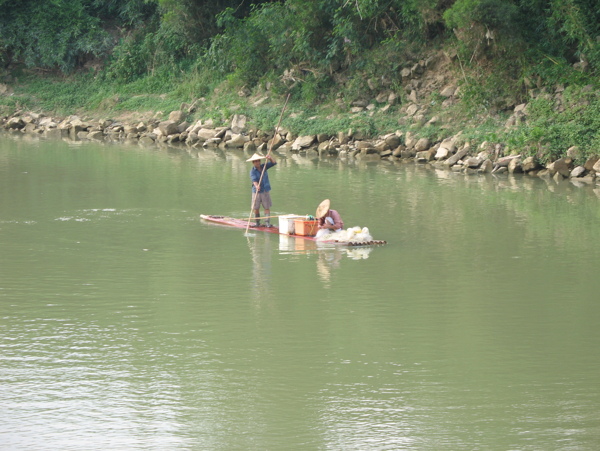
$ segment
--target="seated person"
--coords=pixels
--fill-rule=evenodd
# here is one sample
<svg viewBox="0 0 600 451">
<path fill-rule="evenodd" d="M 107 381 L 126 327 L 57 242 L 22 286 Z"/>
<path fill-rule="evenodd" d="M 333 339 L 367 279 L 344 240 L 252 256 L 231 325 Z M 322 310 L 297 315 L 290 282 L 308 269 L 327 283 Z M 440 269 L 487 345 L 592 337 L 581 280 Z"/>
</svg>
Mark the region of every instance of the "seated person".
<svg viewBox="0 0 600 451">
<path fill-rule="evenodd" d="M 319 229 L 316 235 L 316 239 L 334 232 L 338 232 L 343 230 L 344 224 L 339 213 L 335 210 L 330 209 L 330 199 L 325 199 L 318 207 L 315 215 L 318 220 L 318 227 Z"/>
</svg>

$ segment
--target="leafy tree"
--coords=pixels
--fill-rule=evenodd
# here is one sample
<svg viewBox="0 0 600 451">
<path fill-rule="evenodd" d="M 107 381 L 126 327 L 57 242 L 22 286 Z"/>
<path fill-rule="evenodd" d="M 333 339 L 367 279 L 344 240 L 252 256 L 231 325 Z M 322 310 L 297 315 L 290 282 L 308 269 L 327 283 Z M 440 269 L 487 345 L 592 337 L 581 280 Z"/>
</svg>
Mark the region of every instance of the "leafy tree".
<svg viewBox="0 0 600 451">
<path fill-rule="evenodd" d="M 4 64 L 8 64 L 15 60 L 22 61 L 29 67 L 59 68 L 64 71 L 71 70 L 88 55 L 98 55 L 110 47 L 110 37 L 101 27 L 100 19 L 89 15 L 84 0 L 53 0 L 42 2 L 35 0 L 23 0 L 17 3 L 4 0 L 0 4 L 0 47 Z"/>
<path fill-rule="evenodd" d="M 252 85 L 269 69 L 275 70 L 295 83 L 317 77 L 331 71 L 347 68 L 385 40 L 401 40 L 405 36 L 429 36 L 441 22 L 441 15 L 438 11 L 438 0 L 287 0 L 283 2 L 267 2 L 254 6 L 247 16 L 239 16 L 234 8 L 227 8 L 217 16 L 217 24 L 222 27 L 222 32 L 213 38 L 208 54 L 212 56 L 213 65 L 220 64 L 223 70 L 235 73 L 234 78 L 242 84 Z"/>
<path fill-rule="evenodd" d="M 596 66 L 596 68 L 600 68 L 600 6 L 598 2 L 570 0 L 555 0 L 551 2 L 552 8 L 552 12 L 548 18 L 548 28 L 556 33 L 554 36 L 559 41 L 569 47 L 574 48 L 574 56 L 582 60 L 587 60 Z"/>
<path fill-rule="evenodd" d="M 157 7 L 152 0 L 50 0 L 46 1 L 26 0 L 15 2 L 0 0 L 0 58 L 5 65 L 15 62 L 23 62 L 27 67 L 58 68 L 63 71 L 69 71 L 81 64 L 89 57 L 105 55 L 112 47 L 114 40 L 108 32 L 112 29 L 121 31 L 142 25 L 156 15 Z"/>
<path fill-rule="evenodd" d="M 163 22 L 167 22 L 172 26 L 179 29 L 186 39 L 193 43 L 199 43 L 217 34 L 219 30 L 216 18 L 225 9 L 230 8 L 235 17 L 240 18 L 246 16 L 253 10 L 254 6 L 269 2 L 269 0 L 256 0 L 251 3 L 240 0 L 145 0 L 159 4 Z"/>
<path fill-rule="evenodd" d="M 152 20 L 157 15 L 157 3 L 153 0 L 87 0 L 88 7 L 91 15 L 100 19 L 106 24 L 114 24 L 118 26 L 133 27 L 138 27 L 143 26 L 145 22 Z"/>
<path fill-rule="evenodd" d="M 538 58 L 547 64 L 554 65 L 561 60 L 572 63 L 581 60 L 588 62 L 592 71 L 600 71 L 600 4 L 595 0 L 517 0 L 516 4 L 519 10 L 519 27 L 532 49 L 537 49 L 539 53 Z"/>
<path fill-rule="evenodd" d="M 510 30 L 514 24 L 517 12 L 517 7 L 511 2 L 504 0 L 457 0 L 451 8 L 444 12 L 444 18 L 448 26 L 452 28 L 468 28 L 475 25 L 479 25 L 497 30 Z"/>
</svg>

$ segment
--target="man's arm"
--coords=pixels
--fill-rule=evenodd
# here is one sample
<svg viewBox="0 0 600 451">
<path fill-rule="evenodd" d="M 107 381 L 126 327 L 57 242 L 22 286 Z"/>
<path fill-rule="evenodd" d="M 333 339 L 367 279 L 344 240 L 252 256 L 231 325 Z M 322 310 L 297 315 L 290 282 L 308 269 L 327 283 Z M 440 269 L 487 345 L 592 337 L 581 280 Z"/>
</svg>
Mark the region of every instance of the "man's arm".
<svg viewBox="0 0 600 451">
<path fill-rule="evenodd" d="M 251 181 L 257 192 L 259 191 L 259 182 L 261 174 L 262 173 L 254 168 L 253 168 L 250 175 Z"/>
<path fill-rule="evenodd" d="M 338 212 L 334 210 L 329 211 L 334 222 L 333 227 L 334 231 L 335 230 L 342 228 L 343 228 L 343 222 Z"/>
</svg>

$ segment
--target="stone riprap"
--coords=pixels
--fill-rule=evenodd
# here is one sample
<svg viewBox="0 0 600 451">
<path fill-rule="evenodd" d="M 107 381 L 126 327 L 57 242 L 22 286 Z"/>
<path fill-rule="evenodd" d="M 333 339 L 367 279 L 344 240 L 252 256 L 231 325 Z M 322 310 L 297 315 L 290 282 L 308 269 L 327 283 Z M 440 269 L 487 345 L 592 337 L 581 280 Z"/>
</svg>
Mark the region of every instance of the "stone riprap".
<svg viewBox="0 0 600 451">
<path fill-rule="evenodd" d="M 590 184 L 598 184 L 597 176 L 600 172 L 600 158 L 596 156 L 589 158 L 581 165 L 574 165 L 579 149 L 575 146 L 567 150 L 566 156 L 543 166 L 533 156 L 505 155 L 505 148 L 502 144 L 485 142 L 476 148 L 462 141 L 460 133 L 437 142 L 431 142 L 410 132 L 405 133 L 398 131 L 380 136 L 374 139 L 366 139 L 359 133 L 348 130 L 331 137 L 325 134 L 298 136 L 282 128 L 275 133 L 247 128 L 247 118 L 243 115 L 235 115 L 228 125 L 216 125 L 210 120 L 205 121 L 199 120 L 192 124 L 185 121 L 186 114 L 182 111 L 172 111 L 167 121 L 152 121 L 129 124 L 111 120 L 84 120 L 76 116 L 59 119 L 33 113 L 17 113 L 1 120 L 2 128 L 11 132 L 34 134 L 50 138 L 65 138 L 75 140 L 102 140 L 138 142 L 143 145 L 169 144 L 195 147 L 227 149 L 243 149 L 248 152 L 275 150 L 280 153 L 298 153 L 315 152 L 322 156 L 334 158 L 362 158 L 412 161 L 467 174 L 504 173 L 523 173 L 533 176 L 552 178 L 557 181 L 571 179 Z M 523 108 L 518 108 L 516 114 L 523 114 Z"/>
</svg>

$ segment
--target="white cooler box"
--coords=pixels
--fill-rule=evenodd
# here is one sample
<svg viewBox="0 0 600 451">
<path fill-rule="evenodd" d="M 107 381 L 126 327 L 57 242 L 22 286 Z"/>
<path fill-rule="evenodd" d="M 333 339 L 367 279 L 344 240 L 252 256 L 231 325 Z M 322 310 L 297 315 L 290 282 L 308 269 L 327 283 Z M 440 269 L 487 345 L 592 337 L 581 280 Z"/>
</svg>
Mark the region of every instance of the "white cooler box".
<svg viewBox="0 0 600 451">
<path fill-rule="evenodd" d="M 302 219 L 306 218 L 306 216 L 290 214 L 278 216 L 279 230 L 280 234 L 287 234 L 287 235 L 295 233 L 294 228 L 294 220 L 298 219 Z"/>
</svg>

